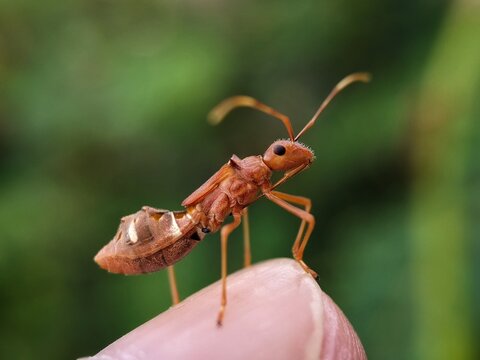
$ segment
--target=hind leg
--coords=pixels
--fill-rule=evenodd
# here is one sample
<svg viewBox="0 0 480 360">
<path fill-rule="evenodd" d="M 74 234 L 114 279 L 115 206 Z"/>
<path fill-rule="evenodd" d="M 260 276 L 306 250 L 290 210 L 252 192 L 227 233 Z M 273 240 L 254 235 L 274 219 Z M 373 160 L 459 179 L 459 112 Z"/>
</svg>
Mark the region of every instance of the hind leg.
<svg viewBox="0 0 480 360">
<path fill-rule="evenodd" d="M 175 305 L 179 303 L 179 295 L 175 276 L 174 267 L 175 266 L 171 265 L 167 267 L 168 273 L 168 275 L 172 300 L 173 305 Z"/>
</svg>

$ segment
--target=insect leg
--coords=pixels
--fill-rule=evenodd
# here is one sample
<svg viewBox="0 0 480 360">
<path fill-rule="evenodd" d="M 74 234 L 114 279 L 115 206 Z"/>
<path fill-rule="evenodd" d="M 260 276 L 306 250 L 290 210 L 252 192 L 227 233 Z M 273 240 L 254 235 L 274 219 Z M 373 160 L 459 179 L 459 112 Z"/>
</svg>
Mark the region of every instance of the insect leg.
<svg viewBox="0 0 480 360">
<path fill-rule="evenodd" d="M 233 230 L 238 227 L 241 221 L 241 216 L 239 212 L 233 212 L 234 221 L 226 225 L 221 228 L 221 267 L 222 285 L 221 304 L 217 319 L 217 325 L 220 326 L 222 325 L 225 309 L 227 302 L 226 284 L 227 276 L 227 245 L 228 237 Z"/>
<path fill-rule="evenodd" d="M 305 204 L 305 198 L 303 198 L 287 194 L 280 193 L 281 195 L 277 192 L 266 192 L 265 197 L 294 215 L 302 219 L 302 223 L 308 224 L 307 228 L 303 236 L 302 240 L 298 240 L 298 234 L 293 247 L 293 256 L 299 263 L 303 267 L 305 271 L 310 273 L 315 279 L 318 275 L 303 262 L 303 254 L 304 250 L 313 230 L 315 224 L 315 220 L 312 214 L 305 210 L 296 207 L 284 200 L 288 200 L 297 203 L 303 201 L 302 205 L 305 205 L 307 210 L 307 204 Z M 304 230 L 301 227 L 299 232 Z"/>
<path fill-rule="evenodd" d="M 305 197 L 297 196 L 276 191 L 272 191 L 271 193 L 279 198 L 287 201 L 292 203 L 304 206 L 307 213 L 310 213 L 312 204 L 310 199 Z M 307 244 L 300 246 L 306 223 L 306 220 L 302 218 L 302 221 L 295 241 L 292 248 L 292 252 L 294 256 L 299 255 L 301 259 L 306 245 Z"/>
<path fill-rule="evenodd" d="M 250 238 L 249 223 L 248 212 L 248 208 L 244 208 L 242 213 L 242 217 L 244 245 L 244 267 L 247 267 L 251 265 L 251 253 Z"/>
<path fill-rule="evenodd" d="M 175 266 L 171 265 L 167 267 L 168 271 L 168 275 L 171 293 L 172 297 L 172 301 L 173 305 L 175 305 L 179 303 L 179 295 L 175 276 L 174 267 Z"/>
<path fill-rule="evenodd" d="M 309 167 L 309 164 L 308 163 L 304 163 L 297 167 L 286 172 L 281 179 L 280 179 L 269 189 L 272 190 L 276 188 L 280 185 L 282 184 L 290 178 L 296 175 Z"/>
</svg>

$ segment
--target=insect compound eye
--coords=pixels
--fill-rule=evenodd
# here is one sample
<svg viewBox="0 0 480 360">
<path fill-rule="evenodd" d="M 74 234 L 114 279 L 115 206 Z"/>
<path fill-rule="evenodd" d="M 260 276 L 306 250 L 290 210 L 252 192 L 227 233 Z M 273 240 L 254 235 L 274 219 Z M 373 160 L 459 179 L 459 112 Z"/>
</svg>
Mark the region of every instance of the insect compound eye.
<svg viewBox="0 0 480 360">
<path fill-rule="evenodd" d="M 277 155 L 281 156 L 285 154 L 286 152 L 286 148 L 282 145 L 275 145 L 273 149 L 273 152 Z"/>
</svg>

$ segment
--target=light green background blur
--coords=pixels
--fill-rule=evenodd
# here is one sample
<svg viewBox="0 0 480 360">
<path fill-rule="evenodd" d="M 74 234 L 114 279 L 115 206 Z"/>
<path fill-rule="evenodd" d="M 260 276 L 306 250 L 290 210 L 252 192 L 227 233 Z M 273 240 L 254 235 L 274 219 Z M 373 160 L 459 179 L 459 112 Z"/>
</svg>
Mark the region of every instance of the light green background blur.
<svg viewBox="0 0 480 360">
<path fill-rule="evenodd" d="M 66 359 L 91 355 L 121 335 L 168 308 L 170 300 L 166 272 L 132 278 L 106 273 L 93 264 L 92 257 L 114 234 L 121 216 L 137 211 L 143 205 L 173 209 L 235 153 L 241 157 L 262 153 L 273 140 L 287 135 L 280 123 L 250 109 L 237 110 L 220 126 L 212 128 L 204 120 L 209 110 L 223 98 L 237 94 L 250 94 L 291 117 L 296 132 L 304 126 L 333 85 L 350 71 L 371 71 L 373 83 L 356 84 L 336 98 L 317 124 L 301 139 L 316 151 L 316 161 L 310 169 L 284 185 L 283 191 L 312 198 L 317 225 L 306 252 L 306 262 L 320 274 L 320 286 L 333 297 L 354 325 L 371 359 L 479 359 L 480 151 L 480 1 L 382 1 L 248 1 L 0 0 L 0 359 Z M 300 221 L 263 199 L 249 209 L 254 262 L 288 255 Z M 220 278 L 219 234 L 208 236 L 176 269 L 182 296 L 186 296 Z M 229 271 L 240 269 L 242 262 L 241 230 L 231 238 Z"/>
</svg>

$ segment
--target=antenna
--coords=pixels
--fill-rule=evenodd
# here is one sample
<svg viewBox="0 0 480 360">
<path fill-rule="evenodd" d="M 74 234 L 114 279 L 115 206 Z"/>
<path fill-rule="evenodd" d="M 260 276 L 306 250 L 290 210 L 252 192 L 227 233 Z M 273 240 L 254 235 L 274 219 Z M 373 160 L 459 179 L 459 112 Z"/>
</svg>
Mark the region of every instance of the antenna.
<svg viewBox="0 0 480 360">
<path fill-rule="evenodd" d="M 327 97 L 323 102 L 313 117 L 297 135 L 294 139 L 294 141 L 298 140 L 307 130 L 313 126 L 319 116 L 327 106 L 330 102 L 338 93 L 351 84 L 358 81 L 365 82 L 365 83 L 370 81 L 371 77 L 369 73 L 362 72 L 360 73 L 354 73 L 349 75 L 344 78 L 335 86 Z"/>
</svg>

